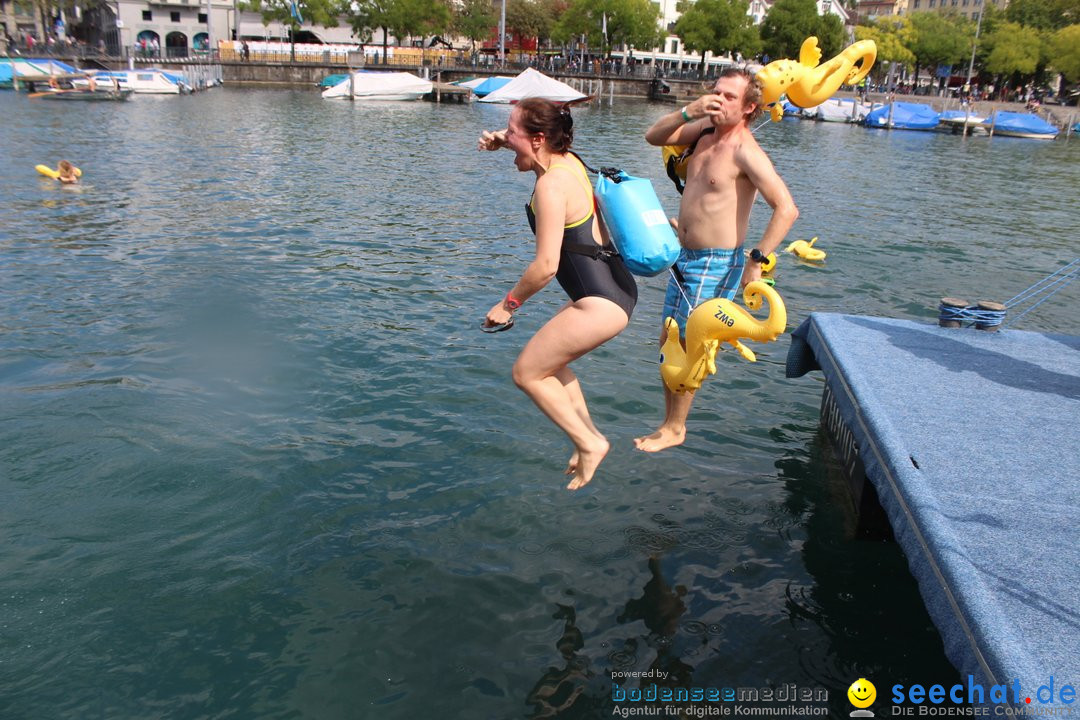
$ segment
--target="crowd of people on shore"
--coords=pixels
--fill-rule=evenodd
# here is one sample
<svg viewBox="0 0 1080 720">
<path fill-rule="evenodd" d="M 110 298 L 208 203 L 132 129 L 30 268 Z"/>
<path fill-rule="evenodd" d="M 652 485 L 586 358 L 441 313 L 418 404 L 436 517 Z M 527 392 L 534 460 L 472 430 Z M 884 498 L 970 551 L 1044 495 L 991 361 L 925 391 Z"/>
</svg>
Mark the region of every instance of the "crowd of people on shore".
<svg viewBox="0 0 1080 720">
<path fill-rule="evenodd" d="M 99 55 L 106 55 L 106 47 L 104 41 L 99 42 L 95 47 L 83 40 L 70 35 L 55 35 L 47 33 L 44 39 L 39 39 L 34 32 L 20 33 L 17 38 L 5 32 L 2 49 L 7 56 L 23 56 L 46 55 L 72 56 L 85 57 L 95 52 Z"/>
</svg>

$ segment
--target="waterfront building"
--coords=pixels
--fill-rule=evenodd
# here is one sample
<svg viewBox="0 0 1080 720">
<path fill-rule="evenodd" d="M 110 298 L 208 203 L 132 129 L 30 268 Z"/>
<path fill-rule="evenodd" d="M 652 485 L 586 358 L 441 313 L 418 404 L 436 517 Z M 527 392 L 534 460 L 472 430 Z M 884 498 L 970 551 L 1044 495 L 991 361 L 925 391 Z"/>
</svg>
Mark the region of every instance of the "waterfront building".
<svg viewBox="0 0 1080 720">
<path fill-rule="evenodd" d="M 912 0 L 860 0 L 854 10 L 857 23 L 865 23 L 873 21 L 880 17 L 893 16 L 903 16 L 909 13 Z"/>
<path fill-rule="evenodd" d="M 1008 0 L 910 0 L 909 12 L 934 12 L 942 14 L 956 14 L 977 21 L 982 11 L 984 3 L 993 5 L 1000 10 L 1004 10 L 1008 5 Z"/>
</svg>

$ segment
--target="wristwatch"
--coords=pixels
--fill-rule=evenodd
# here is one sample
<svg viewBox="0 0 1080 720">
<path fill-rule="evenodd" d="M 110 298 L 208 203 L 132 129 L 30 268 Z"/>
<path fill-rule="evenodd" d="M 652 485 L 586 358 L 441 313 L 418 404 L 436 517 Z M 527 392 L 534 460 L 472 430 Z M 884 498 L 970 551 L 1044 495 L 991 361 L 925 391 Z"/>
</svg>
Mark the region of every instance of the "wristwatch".
<svg viewBox="0 0 1080 720">
<path fill-rule="evenodd" d="M 520 308 L 522 303 L 515 298 L 513 298 L 512 291 L 507 293 L 504 301 L 507 306 L 511 311 L 515 311 Z"/>
<path fill-rule="evenodd" d="M 751 260 L 760 264 L 764 264 L 768 259 L 766 255 L 761 252 L 758 248 L 755 248 L 750 251 L 749 256 Z"/>
</svg>

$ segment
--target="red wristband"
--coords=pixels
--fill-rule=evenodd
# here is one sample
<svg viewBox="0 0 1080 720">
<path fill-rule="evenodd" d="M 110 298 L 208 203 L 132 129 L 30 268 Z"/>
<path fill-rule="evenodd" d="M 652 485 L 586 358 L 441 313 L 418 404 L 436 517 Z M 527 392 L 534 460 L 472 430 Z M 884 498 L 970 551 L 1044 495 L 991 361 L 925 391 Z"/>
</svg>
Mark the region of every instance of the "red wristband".
<svg viewBox="0 0 1080 720">
<path fill-rule="evenodd" d="M 515 311 L 521 307 L 522 302 L 513 297 L 512 291 L 508 291 L 505 298 L 505 304 L 509 307 L 511 311 Z"/>
</svg>

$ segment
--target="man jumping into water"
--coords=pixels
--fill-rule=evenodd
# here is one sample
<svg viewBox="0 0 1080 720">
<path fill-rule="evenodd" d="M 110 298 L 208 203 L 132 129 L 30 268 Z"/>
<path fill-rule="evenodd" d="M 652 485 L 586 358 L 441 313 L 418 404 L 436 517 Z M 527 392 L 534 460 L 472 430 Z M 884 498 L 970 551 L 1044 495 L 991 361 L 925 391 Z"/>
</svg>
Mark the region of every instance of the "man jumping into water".
<svg viewBox="0 0 1080 720">
<path fill-rule="evenodd" d="M 761 278 L 761 262 L 780 245 L 799 214 L 787 187 L 749 129 L 749 123 L 761 114 L 762 86 L 754 75 L 743 69 L 729 68 L 718 78 L 713 93 L 702 96 L 682 109 L 661 117 L 645 134 L 645 140 L 653 146 L 697 144 L 687 166 L 687 176 L 676 229 L 683 249 L 676 264 L 685 282 L 669 281 L 663 316 L 676 318 L 684 343 L 686 319 L 694 306 L 716 297 L 733 298 L 738 288 Z M 635 439 L 635 445 L 643 451 L 654 452 L 681 444 L 685 440 L 686 422 L 695 395 L 691 392 L 674 394 L 664 386 L 665 418 L 655 433 Z M 761 240 L 746 262 L 742 251 L 753 201 L 758 191 L 774 211 Z M 661 344 L 667 335 L 661 327 Z"/>
</svg>

